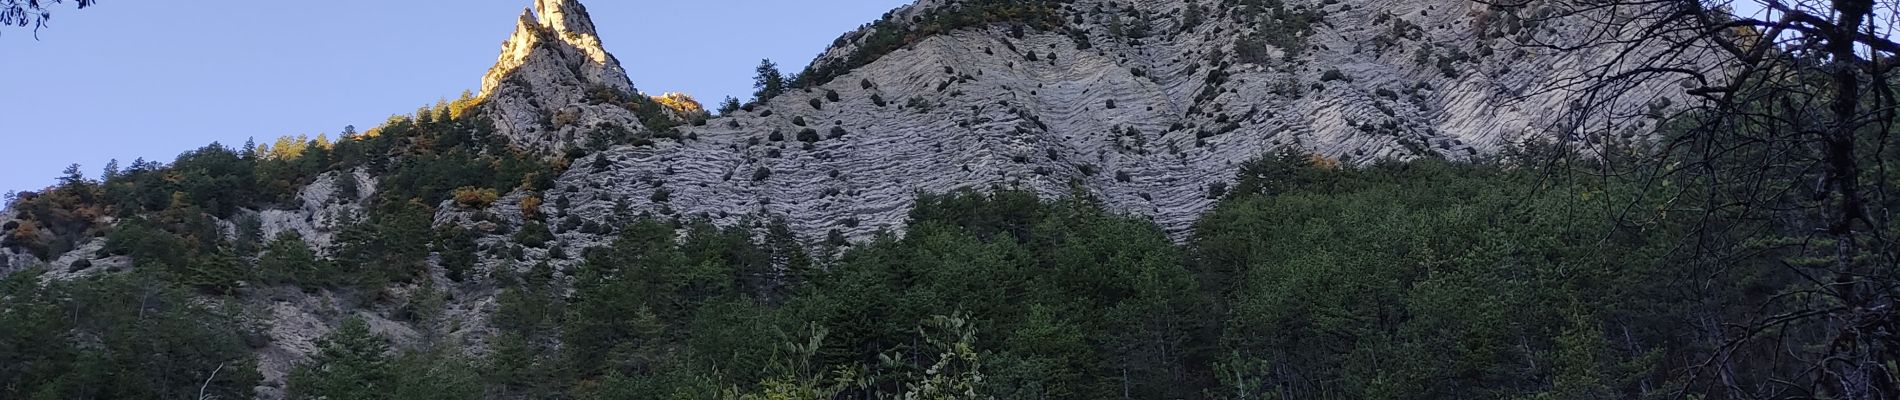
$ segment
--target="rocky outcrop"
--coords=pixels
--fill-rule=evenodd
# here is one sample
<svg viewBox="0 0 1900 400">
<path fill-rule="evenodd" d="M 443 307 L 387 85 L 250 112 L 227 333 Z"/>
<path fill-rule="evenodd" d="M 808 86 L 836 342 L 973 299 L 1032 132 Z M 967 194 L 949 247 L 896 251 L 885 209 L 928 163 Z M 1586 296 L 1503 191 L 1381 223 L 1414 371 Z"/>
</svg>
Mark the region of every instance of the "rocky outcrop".
<svg viewBox="0 0 1900 400">
<path fill-rule="evenodd" d="M 377 178 L 360 169 L 350 171 L 325 173 L 298 191 L 294 208 L 271 209 L 256 211 L 254 215 L 260 222 L 261 238 L 267 241 L 287 232 L 294 232 L 320 253 L 326 253 L 334 247 L 336 235 L 350 218 L 361 218 L 365 214 L 365 206 L 375 195 Z M 356 197 L 345 198 L 337 192 L 338 180 L 353 179 L 358 190 Z M 236 227 L 234 223 L 227 223 L 227 232 L 234 236 Z"/>
<path fill-rule="evenodd" d="M 499 133 L 525 149 L 540 152 L 558 151 L 582 139 L 592 130 L 608 124 L 632 131 L 643 129 L 638 117 L 622 104 L 615 104 L 609 99 L 636 92 L 619 62 L 604 49 L 584 6 L 574 0 L 537 0 L 533 8 L 523 12 L 511 37 L 505 42 L 497 62 L 484 77 L 481 94 L 484 109 Z"/>
</svg>

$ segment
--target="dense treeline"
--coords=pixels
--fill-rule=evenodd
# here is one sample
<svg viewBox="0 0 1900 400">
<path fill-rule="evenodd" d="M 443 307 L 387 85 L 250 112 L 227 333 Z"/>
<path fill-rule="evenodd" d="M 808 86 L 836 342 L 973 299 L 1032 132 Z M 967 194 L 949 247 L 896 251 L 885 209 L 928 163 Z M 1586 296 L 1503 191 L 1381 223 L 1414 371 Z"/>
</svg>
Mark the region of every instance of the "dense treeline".
<svg viewBox="0 0 1900 400">
<path fill-rule="evenodd" d="M 1676 284 L 1693 272 L 1675 247 L 1694 218 L 1661 215 L 1642 187 L 1556 167 L 1510 167 L 1430 161 L 1345 168 L 1324 159 L 1285 153 L 1251 163 L 1183 245 L 1151 223 L 1105 210 L 1083 194 L 1047 200 L 1020 191 L 962 192 L 920 197 L 907 235 L 882 237 L 844 251 L 802 243 L 779 223 L 757 238 L 749 228 L 637 219 L 616 228 L 612 245 L 586 251 L 579 266 L 560 271 L 543 259 L 485 277 L 502 289 L 492 323 L 498 332 L 484 358 L 461 355 L 456 344 L 399 351 L 352 320 L 326 340 L 316 358 L 292 375 L 290 393 L 296 398 L 873 398 L 911 394 L 935 398 L 1636 398 L 1696 390 L 1702 383 L 1679 374 L 1719 343 L 1696 329 L 1702 321 L 1730 319 L 1752 311 L 1722 299 L 1756 297 L 1785 278 L 1766 268 L 1695 288 Z M 209 370 L 227 364 L 219 389 L 240 392 L 252 382 L 244 339 L 258 329 L 181 295 L 223 293 L 224 288 L 150 267 L 129 273 L 42 286 L 29 274 L 15 274 L 0 294 L 0 315 L 19 328 L 0 343 L 15 367 L 0 371 L 9 398 L 49 392 L 60 398 L 87 386 L 45 376 L 108 376 L 122 380 L 159 372 L 132 361 L 89 365 L 91 358 L 170 357 L 197 361 L 125 389 L 165 394 L 198 387 Z M 240 258 L 158 252 L 194 244 L 128 244 L 141 263 L 176 263 L 188 271 L 228 269 L 269 284 L 359 288 L 340 277 L 375 276 L 376 283 L 409 280 L 432 250 L 448 259 L 451 246 L 431 247 L 426 219 L 361 230 L 374 240 L 426 239 L 368 253 L 398 261 L 357 260 L 350 250 L 322 260 L 287 237 L 269 244 L 251 268 Z M 154 323 L 165 335 L 87 333 L 87 327 Z M 67 319 L 65 313 L 116 301 L 127 310 Z M 154 340 L 190 341 L 159 353 L 122 351 Z M 143 231 L 136 223 L 119 229 L 129 237 L 172 237 Z M 171 303 L 152 303 L 141 293 L 170 293 Z M 132 372 L 99 372 L 106 365 Z"/>
<path fill-rule="evenodd" d="M 184 288 L 143 273 L 102 277 L 80 281 L 40 283 L 39 274 L 30 270 L 0 278 L 0 328 L 0 385 L 0 397 L 15 399 L 122 399 L 201 398 L 201 394 L 221 398 L 248 398 L 259 378 L 251 348 L 254 329 L 237 313 L 219 303 L 201 301 Z"/>
<path fill-rule="evenodd" d="M 167 165 L 139 161 L 93 180 L 71 168 L 55 188 L 19 196 L 12 205 L 21 220 L 4 227 L 4 244 L 46 257 L 102 236 L 100 255 L 129 255 L 133 268 L 70 281 L 41 278 L 51 270 L 14 273 L 0 289 L 0 398 L 174 398 L 199 393 L 242 398 L 258 381 L 253 350 L 264 345 L 263 316 L 242 314 L 236 305 L 276 287 L 336 293 L 352 307 L 385 307 L 434 338 L 447 331 L 438 284 L 471 284 L 498 291 L 490 336 L 475 344 L 438 341 L 399 349 L 355 319 L 344 323 L 289 380 L 292 398 L 727 398 L 731 399 L 924 398 L 1641 398 L 1708 393 L 1800 373 L 1776 358 L 1785 348 L 1822 348 L 1827 338 L 1801 326 L 1779 332 L 1778 342 L 1737 345 L 1725 322 L 1780 318 L 1787 310 L 1756 307 L 1801 289 L 1801 266 L 1825 263 L 1804 250 L 1805 216 L 1791 211 L 1690 207 L 1677 199 L 1749 196 L 1710 189 L 1719 174 L 1634 180 L 1597 175 L 1635 164 L 1617 147 L 1582 162 L 1562 151 L 1532 146 L 1499 160 L 1461 163 L 1432 160 L 1353 167 L 1300 153 L 1274 154 L 1243 165 L 1233 182 L 1209 188 L 1221 201 L 1180 244 L 1150 222 L 1109 211 L 1082 192 L 1051 200 L 1012 190 L 921 195 L 904 234 L 852 245 L 838 238 L 799 238 L 783 223 L 762 220 L 731 227 L 618 213 L 607 221 L 581 221 L 555 196 L 554 212 L 484 233 L 434 225 L 435 204 L 484 209 L 503 193 L 526 192 L 523 204 L 536 204 L 566 161 L 546 162 L 513 152 L 460 100 L 400 118 L 369 132 L 289 146 L 198 149 Z M 265 239 L 253 210 L 282 206 L 325 172 L 356 170 L 381 178 L 359 215 L 345 215 L 334 247 L 319 255 L 293 233 Z M 612 244 L 568 256 L 551 233 L 573 231 L 614 236 Z M 1757 174 L 1760 184 L 1802 195 L 1798 170 Z M 1741 162 L 1804 149 L 1730 149 L 1722 162 Z M 348 202 L 366 190 L 346 176 L 331 188 Z M 483 234 L 512 236 L 508 245 L 477 245 Z M 476 268 L 484 256 L 515 268 Z M 429 282 L 432 263 L 452 282 Z"/>
</svg>

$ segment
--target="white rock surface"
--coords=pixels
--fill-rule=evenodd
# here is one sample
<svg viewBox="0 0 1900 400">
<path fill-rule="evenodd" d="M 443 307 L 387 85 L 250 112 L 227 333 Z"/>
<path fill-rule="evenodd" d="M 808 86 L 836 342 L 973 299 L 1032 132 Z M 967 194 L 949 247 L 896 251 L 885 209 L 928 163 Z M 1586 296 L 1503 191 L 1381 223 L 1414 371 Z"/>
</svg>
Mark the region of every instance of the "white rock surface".
<svg viewBox="0 0 1900 400">
<path fill-rule="evenodd" d="M 365 205 L 375 196 L 378 179 L 360 168 L 346 173 L 332 172 L 321 175 L 308 185 L 299 190 L 294 208 L 256 211 L 255 216 L 261 221 L 261 238 L 267 243 L 285 232 L 295 232 L 321 254 L 326 254 L 335 246 L 335 235 L 343 228 L 342 224 L 352 216 L 360 219 L 365 213 Z M 339 179 L 355 179 L 358 190 L 356 198 L 339 198 L 336 187 Z M 234 232 L 235 226 L 227 221 L 226 232 Z"/>
<path fill-rule="evenodd" d="M 1431 157 L 1463 159 L 1493 154 L 1528 138 L 1575 141 L 1589 147 L 1606 139 L 1581 135 L 1571 121 L 1570 91 L 1544 89 L 1591 71 L 1608 52 L 1548 53 L 1516 48 L 1507 40 L 1481 39 L 1501 13 L 1460 0 L 1294 2 L 1325 10 L 1325 22 L 1316 26 L 1301 58 L 1252 64 L 1235 57 L 1236 40 L 1256 28 L 1208 0 L 1205 24 L 1182 27 L 1179 16 L 1188 0 L 1077 0 L 1070 10 L 1114 9 L 1129 4 L 1150 16 L 1157 35 L 1139 40 L 1113 38 L 1104 20 L 1131 12 L 1081 13 L 1094 48 L 1080 49 L 1062 32 L 1034 32 L 1015 40 L 1004 28 L 970 29 L 929 37 L 812 90 L 794 90 L 758 107 L 688 130 L 698 140 L 607 150 L 613 166 L 598 172 L 579 162 L 559 182 L 581 212 L 595 216 L 621 198 L 646 211 L 710 216 L 728 224 L 749 213 L 785 217 L 806 238 L 819 238 L 832 228 L 861 239 L 879 230 L 900 230 L 915 193 L 968 188 L 1014 187 L 1059 197 L 1077 186 L 1117 210 L 1147 216 L 1180 238 L 1211 204 L 1208 186 L 1230 180 L 1241 163 L 1283 147 L 1294 147 L 1353 164 Z M 846 135 L 822 140 L 807 150 L 796 140 L 795 116 L 825 137 L 838 126 Z M 847 57 L 866 34 L 858 31 L 819 58 L 820 63 Z M 1434 56 L 1421 64 L 1418 55 L 1426 47 L 1436 54 L 1470 54 L 1470 60 L 1445 63 L 1454 74 L 1448 75 Z M 901 19 L 954 2 L 927 1 L 893 12 Z M 1635 113 L 1647 104 L 1618 104 L 1603 113 Z M 672 194 L 666 205 L 647 201 L 660 185 Z M 842 101 L 810 106 L 828 91 L 838 91 Z M 750 180 L 760 167 L 772 171 L 768 180 Z M 1332 70 L 1347 79 L 1328 79 Z M 786 141 L 768 140 L 777 131 Z M 874 94 L 888 105 L 873 105 Z"/>
<path fill-rule="evenodd" d="M 515 32 L 503 45 L 502 53 L 483 79 L 482 92 L 484 107 L 499 133 L 523 148 L 541 152 L 553 152 L 584 139 L 586 135 L 602 123 L 612 124 L 636 132 L 644 128 L 634 113 L 617 104 L 590 104 L 586 100 L 590 92 L 599 89 L 629 94 L 637 94 L 619 62 L 603 48 L 585 8 L 575 0 L 536 0 L 534 8 L 525 11 L 518 20 Z"/>
</svg>

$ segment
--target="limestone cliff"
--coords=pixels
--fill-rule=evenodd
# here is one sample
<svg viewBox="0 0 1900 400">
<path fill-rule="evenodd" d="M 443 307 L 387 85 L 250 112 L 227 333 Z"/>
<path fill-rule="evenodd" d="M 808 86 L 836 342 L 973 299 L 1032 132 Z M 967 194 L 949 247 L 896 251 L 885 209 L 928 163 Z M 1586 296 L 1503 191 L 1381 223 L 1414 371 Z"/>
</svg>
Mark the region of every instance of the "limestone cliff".
<svg viewBox="0 0 1900 400">
<path fill-rule="evenodd" d="M 1655 122 L 1638 118 L 1617 120 L 1631 135 L 1584 134 L 1570 117 L 1582 115 L 1639 115 L 1648 104 L 1616 104 L 1597 110 L 1576 109 L 1559 83 L 1588 74 L 1614 52 L 1549 52 L 1515 46 L 1513 40 L 1566 33 L 1579 28 L 1533 23 L 1538 6 L 1496 7 L 1456 0 L 1385 1 L 1381 0 L 1246 2 L 1190 0 L 1078 0 L 1055 3 L 1057 27 L 1000 21 L 923 36 L 912 23 L 946 13 L 973 12 L 977 2 L 925 1 L 893 11 L 886 21 L 846 35 L 813 63 L 841 73 L 688 131 L 692 140 L 608 149 L 609 168 L 574 168 L 561 179 L 562 192 L 584 213 L 603 213 L 621 199 L 658 214 L 707 216 L 730 224 L 751 214 L 783 217 L 808 238 L 836 229 L 857 239 L 881 230 L 900 231 L 913 194 L 960 188 L 1019 187 L 1054 196 L 1079 188 L 1119 210 L 1150 217 L 1175 234 L 1185 233 L 1243 161 L 1289 146 L 1351 164 L 1430 157 L 1465 159 L 1490 155 L 1527 139 L 1569 141 L 1590 147 L 1625 140 Z M 885 54 L 863 55 L 891 36 L 907 37 L 908 43 Z M 668 191 L 664 204 L 648 201 L 658 191 Z"/>
<path fill-rule="evenodd" d="M 605 99 L 636 92 L 624 70 L 613 56 L 605 51 L 585 7 L 575 0 L 536 0 L 534 8 L 524 11 L 518 20 L 515 32 L 503 44 L 501 55 L 483 79 L 481 94 L 488 117 L 493 120 L 498 132 L 523 148 L 534 151 L 558 151 L 582 138 L 587 130 L 604 123 L 635 130 L 643 128 L 639 118 L 627 108 L 610 103 Z"/>
</svg>

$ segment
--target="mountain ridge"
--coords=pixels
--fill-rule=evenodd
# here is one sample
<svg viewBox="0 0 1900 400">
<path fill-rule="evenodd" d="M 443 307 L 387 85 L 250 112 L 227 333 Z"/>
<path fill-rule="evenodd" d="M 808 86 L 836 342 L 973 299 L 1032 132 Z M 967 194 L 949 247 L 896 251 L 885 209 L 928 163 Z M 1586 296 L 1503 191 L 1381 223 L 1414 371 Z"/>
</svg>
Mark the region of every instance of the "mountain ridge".
<svg viewBox="0 0 1900 400">
<path fill-rule="evenodd" d="M 899 8 L 879 22 L 843 36 L 794 82 L 794 89 L 704 124 L 680 128 L 681 136 L 695 139 L 609 150 L 611 169 L 571 169 L 562 184 L 583 187 L 581 197 L 632 199 L 635 207 L 648 212 L 709 216 L 728 224 L 753 213 L 786 218 L 803 236 L 816 237 L 834 229 L 859 240 L 881 231 L 900 231 L 908 199 L 916 192 L 943 192 L 962 187 L 1023 187 L 1045 195 L 1066 195 L 1076 184 L 1117 210 L 1151 217 L 1180 238 L 1207 207 L 1241 162 L 1288 147 L 1351 164 L 1430 157 L 1465 159 L 1491 156 L 1529 139 L 1568 142 L 1590 148 L 1641 142 L 1633 133 L 1656 122 L 1637 117 L 1615 123 L 1624 136 L 1588 134 L 1571 119 L 1576 115 L 1640 115 L 1654 104 L 1615 104 L 1587 111 L 1570 103 L 1569 91 L 1541 89 L 1591 72 L 1609 52 L 1575 54 L 1521 49 L 1497 50 L 1507 36 L 1563 27 L 1522 27 L 1534 7 L 1478 6 L 1459 1 L 1327 3 L 1157 1 L 1119 2 L 1080 0 L 1031 2 L 925 1 Z M 643 202 L 662 186 L 592 185 L 588 182 L 665 181 L 671 203 Z M 1064 22 L 1047 30 L 1036 28 L 1052 17 Z M 751 183 L 742 178 L 770 170 L 769 177 Z"/>
</svg>

